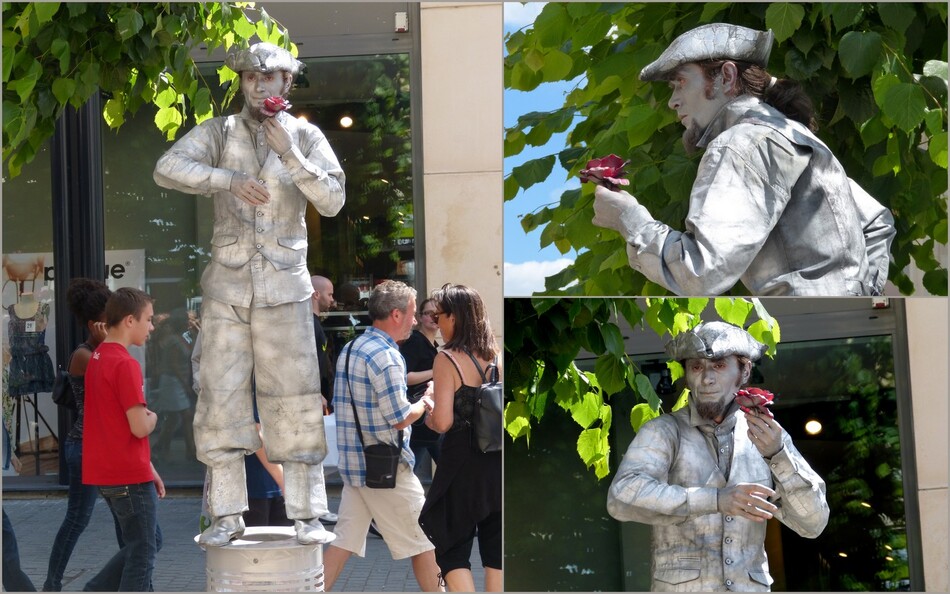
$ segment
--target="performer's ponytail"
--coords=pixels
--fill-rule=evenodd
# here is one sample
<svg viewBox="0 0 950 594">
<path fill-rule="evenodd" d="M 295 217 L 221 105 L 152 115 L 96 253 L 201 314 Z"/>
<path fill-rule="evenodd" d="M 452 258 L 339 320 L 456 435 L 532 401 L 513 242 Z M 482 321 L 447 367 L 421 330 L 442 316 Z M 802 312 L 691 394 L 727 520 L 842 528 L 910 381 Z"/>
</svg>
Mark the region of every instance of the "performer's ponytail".
<svg viewBox="0 0 950 594">
<path fill-rule="evenodd" d="M 762 100 L 776 108 L 791 119 L 798 121 L 808 127 L 813 133 L 818 127 L 812 102 L 799 83 L 790 79 L 776 79 L 769 77 L 775 83 L 769 85 L 761 96 Z"/>
<path fill-rule="evenodd" d="M 731 60 L 736 65 L 739 75 L 738 80 L 739 94 L 748 94 L 758 97 L 781 112 L 789 118 L 800 122 L 814 132 L 818 127 L 812 101 L 798 82 L 790 79 L 778 79 L 772 76 L 762 67 L 747 62 Z M 718 75 L 725 60 L 715 60 L 699 64 L 710 82 Z"/>
</svg>

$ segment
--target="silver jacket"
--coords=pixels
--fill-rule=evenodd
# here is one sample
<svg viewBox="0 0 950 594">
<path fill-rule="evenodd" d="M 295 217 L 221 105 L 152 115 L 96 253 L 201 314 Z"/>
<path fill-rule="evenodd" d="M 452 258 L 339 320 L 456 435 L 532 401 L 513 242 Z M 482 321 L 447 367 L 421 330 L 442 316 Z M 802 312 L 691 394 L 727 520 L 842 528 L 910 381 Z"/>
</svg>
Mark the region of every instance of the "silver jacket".
<svg viewBox="0 0 950 594">
<path fill-rule="evenodd" d="M 192 129 L 159 159 L 153 174 L 157 185 L 183 192 L 214 197 L 214 222 L 211 260 L 202 277 L 203 294 L 228 304 L 242 306 L 264 306 L 308 300 L 312 290 L 306 265 L 307 247 L 306 208 L 309 201 L 322 216 L 335 216 L 343 206 L 345 177 L 336 157 L 320 129 L 283 112 L 275 116 L 290 134 L 294 153 L 282 159 L 267 145 L 261 123 L 249 116 L 246 108 L 240 114 L 212 119 Z M 229 192 L 233 172 L 242 172 L 262 180 L 271 196 L 270 203 L 254 207 Z"/>
<path fill-rule="evenodd" d="M 706 147 L 691 193 L 684 233 L 655 220 L 643 205 L 636 204 L 624 219 L 630 222 L 623 231 L 630 265 L 655 282 L 680 295 L 715 295 L 727 292 L 740 279 L 751 295 L 800 295 L 827 296 L 880 294 L 887 278 L 890 248 L 895 232 L 892 214 L 851 180 L 827 146 L 802 125 L 754 97 L 745 94 L 724 105 L 697 145 Z"/>
<path fill-rule="evenodd" d="M 774 489 L 777 493 L 772 502 L 779 507 L 774 517 L 801 536 L 815 539 L 827 524 L 829 512 L 825 496 L 825 483 L 811 468 L 794 446 L 788 434 L 783 431 L 783 449 L 769 460 L 763 458 L 748 437 L 745 417 L 733 403 L 723 423 L 717 426 L 696 414 L 691 404 L 671 414 L 665 414 L 643 425 L 626 452 L 608 493 L 607 510 L 619 521 L 635 521 L 653 525 L 653 566 L 652 587 L 653 591 L 769 591 L 771 582 L 764 544 L 767 524 L 722 514 L 717 511 L 718 489 L 739 483 L 758 483 Z"/>
</svg>

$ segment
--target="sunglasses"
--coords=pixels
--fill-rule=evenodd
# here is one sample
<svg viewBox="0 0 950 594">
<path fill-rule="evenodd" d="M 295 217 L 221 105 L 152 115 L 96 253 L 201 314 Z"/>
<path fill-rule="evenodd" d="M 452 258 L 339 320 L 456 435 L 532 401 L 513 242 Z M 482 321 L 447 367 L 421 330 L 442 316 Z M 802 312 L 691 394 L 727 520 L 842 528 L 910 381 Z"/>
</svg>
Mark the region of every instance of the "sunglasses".
<svg viewBox="0 0 950 594">
<path fill-rule="evenodd" d="M 431 312 L 430 317 L 432 318 L 433 322 L 438 323 L 440 316 L 447 315 L 449 315 L 445 312 Z"/>
</svg>

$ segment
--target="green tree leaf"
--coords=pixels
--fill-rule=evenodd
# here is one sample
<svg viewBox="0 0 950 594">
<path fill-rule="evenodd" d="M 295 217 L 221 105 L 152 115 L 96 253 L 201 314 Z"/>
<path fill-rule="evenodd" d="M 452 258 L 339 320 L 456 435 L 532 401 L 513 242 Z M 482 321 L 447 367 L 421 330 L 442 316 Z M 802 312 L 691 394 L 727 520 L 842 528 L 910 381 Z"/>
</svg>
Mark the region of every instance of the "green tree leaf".
<svg viewBox="0 0 950 594">
<path fill-rule="evenodd" d="M 658 417 L 660 413 L 651 408 L 647 403 L 638 403 L 632 409 L 630 415 L 630 420 L 631 426 L 635 432 L 639 432 L 640 428 L 647 422 Z"/>
<path fill-rule="evenodd" d="M 53 94 L 57 101 L 62 105 L 66 105 L 66 104 L 75 92 L 76 84 L 74 80 L 70 78 L 58 78 L 53 82 L 52 89 Z"/>
<path fill-rule="evenodd" d="M 926 108 L 926 100 L 922 89 L 917 84 L 899 83 L 889 88 L 885 95 L 882 110 L 900 128 L 906 132 L 910 132 L 923 122 Z"/>
<path fill-rule="evenodd" d="M 660 400 L 654 389 L 649 377 L 641 373 L 637 373 L 635 376 L 634 383 L 637 393 L 641 398 L 645 399 L 651 408 L 658 411 L 660 404 Z"/>
<path fill-rule="evenodd" d="M 608 467 L 606 463 L 607 456 L 609 455 L 609 443 L 606 439 L 603 431 L 599 428 L 585 430 L 581 433 L 577 442 L 577 450 L 579 455 L 588 467 L 593 466 L 598 479 L 604 478 L 607 474 Z"/>
<path fill-rule="evenodd" d="M 916 17 L 916 12 L 913 7 L 896 2 L 881 2 L 876 5 L 883 21 L 892 29 L 903 34 Z"/>
<path fill-rule="evenodd" d="M 688 398 L 690 393 L 689 389 L 684 388 L 681 393 L 677 400 L 671 409 L 671 412 L 674 412 L 688 405 Z"/>
<path fill-rule="evenodd" d="M 617 325 L 610 323 L 605 323 L 600 325 L 600 329 L 605 347 L 607 351 L 619 359 L 625 355 L 625 349 L 624 340 L 620 330 Z"/>
<path fill-rule="evenodd" d="M 859 3 L 841 2 L 829 3 L 821 5 L 825 12 L 830 15 L 837 32 L 850 27 L 858 23 L 862 16 L 863 10 L 863 6 Z"/>
<path fill-rule="evenodd" d="M 623 390 L 626 385 L 625 379 L 627 370 L 622 360 L 615 356 L 608 353 L 605 353 L 596 359 L 594 372 L 606 394 L 616 394 Z"/>
<path fill-rule="evenodd" d="M 801 25 L 805 12 L 801 5 L 789 3 L 772 3 L 766 11 L 766 26 L 773 30 L 776 41 L 782 42 L 790 38 L 798 29 Z"/>
<path fill-rule="evenodd" d="M 852 31 L 845 34 L 839 43 L 838 54 L 842 65 L 850 78 L 857 78 L 869 74 L 880 58 L 882 47 L 881 35 L 874 31 L 864 32 Z"/>
<path fill-rule="evenodd" d="M 61 3 L 57 2 L 35 2 L 33 4 L 38 23 L 41 26 L 51 21 L 53 17 L 59 9 Z"/>
<path fill-rule="evenodd" d="M 724 322 L 744 327 L 746 321 L 753 308 L 753 304 L 741 298 L 716 298 L 714 301 L 714 306 L 717 312 Z"/>
<path fill-rule="evenodd" d="M 589 391 L 582 394 L 580 399 L 570 408 L 571 416 L 577 424 L 584 428 L 589 428 L 600 416 L 600 409 L 603 401 L 599 394 Z"/>
<path fill-rule="evenodd" d="M 537 183 L 544 181 L 548 177 L 552 170 L 555 162 L 555 155 L 551 155 L 544 157 L 530 160 L 512 169 L 512 175 L 520 187 L 526 189 Z"/>
<path fill-rule="evenodd" d="M 527 438 L 530 436 L 530 421 L 527 414 L 527 410 L 524 402 L 508 402 L 505 407 L 505 428 L 513 440 L 523 436 Z"/>
<path fill-rule="evenodd" d="M 60 74 L 64 75 L 68 73 L 70 62 L 70 50 L 68 42 L 63 39 L 56 39 L 52 41 L 50 48 L 50 52 L 59 60 Z"/>
<path fill-rule="evenodd" d="M 547 82 L 562 80 L 570 73 L 573 66 L 573 61 L 570 56 L 559 50 L 552 50 L 544 55 L 542 68 L 543 80 Z"/>
<path fill-rule="evenodd" d="M 133 8 L 123 8 L 118 11 L 114 18 L 116 25 L 117 32 L 122 40 L 127 40 L 138 34 L 144 25 L 144 21 L 139 11 Z"/>
<path fill-rule="evenodd" d="M 183 119 L 181 112 L 177 109 L 173 107 L 166 107 L 159 109 L 155 117 L 155 124 L 160 130 L 166 133 L 168 140 L 172 140 L 178 128 L 182 125 Z"/>
<path fill-rule="evenodd" d="M 948 143 L 947 132 L 941 132 L 931 137 L 928 143 L 928 153 L 935 164 L 944 169 L 948 169 Z M 943 228 L 946 229 L 946 224 Z M 945 241 L 941 243 L 947 243 Z"/>
</svg>

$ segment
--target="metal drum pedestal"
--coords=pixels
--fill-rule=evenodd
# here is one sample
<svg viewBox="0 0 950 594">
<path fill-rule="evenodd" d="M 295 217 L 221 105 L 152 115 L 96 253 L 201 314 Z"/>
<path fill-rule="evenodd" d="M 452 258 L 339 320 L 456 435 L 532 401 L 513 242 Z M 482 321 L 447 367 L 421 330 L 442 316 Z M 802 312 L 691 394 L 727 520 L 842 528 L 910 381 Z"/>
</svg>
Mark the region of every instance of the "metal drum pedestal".
<svg viewBox="0 0 950 594">
<path fill-rule="evenodd" d="M 206 552 L 207 592 L 311 592 L 324 590 L 324 571 L 322 557 L 323 544 L 302 545 L 297 542 L 294 527 L 252 527 L 246 529 L 242 537 L 220 547 L 202 547 Z M 329 532 L 330 541 L 336 536 Z"/>
</svg>

